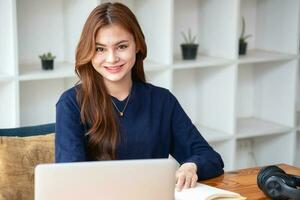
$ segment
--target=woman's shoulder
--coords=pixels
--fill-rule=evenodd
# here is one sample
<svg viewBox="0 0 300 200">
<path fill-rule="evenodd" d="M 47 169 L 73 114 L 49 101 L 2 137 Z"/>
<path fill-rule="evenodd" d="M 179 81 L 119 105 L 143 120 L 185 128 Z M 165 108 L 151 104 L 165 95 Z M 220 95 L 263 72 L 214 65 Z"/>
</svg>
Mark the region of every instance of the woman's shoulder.
<svg viewBox="0 0 300 200">
<path fill-rule="evenodd" d="M 80 88 L 80 85 L 76 85 L 64 91 L 61 95 L 57 103 L 62 102 L 70 103 L 74 103 L 77 104 L 77 93 Z"/>
<path fill-rule="evenodd" d="M 161 87 L 148 82 L 144 83 L 140 82 L 135 83 L 139 86 L 136 86 L 141 90 L 148 92 L 160 94 L 166 95 L 167 94 L 171 92 L 166 88 Z"/>
<path fill-rule="evenodd" d="M 170 100 L 174 99 L 174 95 L 171 93 L 169 89 L 159 86 L 155 85 L 151 83 L 139 83 L 140 86 L 139 87 L 143 90 L 150 95 L 155 98 L 161 99 L 166 99 Z"/>
</svg>

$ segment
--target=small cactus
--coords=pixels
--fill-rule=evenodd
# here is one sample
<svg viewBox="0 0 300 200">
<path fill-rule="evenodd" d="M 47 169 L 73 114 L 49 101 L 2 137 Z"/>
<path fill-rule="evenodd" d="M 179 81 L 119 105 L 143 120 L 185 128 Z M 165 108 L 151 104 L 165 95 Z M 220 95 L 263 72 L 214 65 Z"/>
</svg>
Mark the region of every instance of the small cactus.
<svg viewBox="0 0 300 200">
<path fill-rule="evenodd" d="M 39 55 L 39 58 L 42 60 L 53 60 L 57 57 L 51 54 L 53 53 L 49 52 L 47 53 L 42 54 L 44 55 Z"/>
<path fill-rule="evenodd" d="M 183 38 L 185 42 L 183 43 L 186 44 L 195 44 L 196 38 L 196 36 L 192 36 L 191 31 L 191 29 L 189 28 L 187 36 L 184 32 L 181 32 Z"/>
<path fill-rule="evenodd" d="M 242 21 L 242 29 L 241 34 L 239 39 L 240 41 L 245 43 L 247 41 L 245 40 L 252 36 L 251 34 L 245 35 L 245 19 L 243 16 Z"/>
</svg>

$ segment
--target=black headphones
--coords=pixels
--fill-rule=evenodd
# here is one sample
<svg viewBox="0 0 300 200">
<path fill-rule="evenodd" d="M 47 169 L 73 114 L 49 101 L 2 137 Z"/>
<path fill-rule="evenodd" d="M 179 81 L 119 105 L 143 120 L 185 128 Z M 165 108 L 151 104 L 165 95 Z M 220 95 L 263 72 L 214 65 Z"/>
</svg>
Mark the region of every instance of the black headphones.
<svg viewBox="0 0 300 200">
<path fill-rule="evenodd" d="M 273 165 L 262 168 L 257 175 L 257 183 L 259 188 L 263 191 L 265 195 L 272 199 L 277 200 L 282 200 L 291 199 L 300 200 L 300 190 L 297 189 L 297 186 L 300 186 L 300 176 L 293 175 L 289 174 L 287 174 L 280 168 L 276 166 Z"/>
</svg>

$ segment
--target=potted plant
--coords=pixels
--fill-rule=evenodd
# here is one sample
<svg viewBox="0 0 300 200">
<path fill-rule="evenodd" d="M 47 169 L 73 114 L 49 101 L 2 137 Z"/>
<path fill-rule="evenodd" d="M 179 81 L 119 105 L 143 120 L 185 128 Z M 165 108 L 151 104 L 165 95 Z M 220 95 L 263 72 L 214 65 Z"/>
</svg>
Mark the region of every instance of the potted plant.
<svg viewBox="0 0 300 200">
<path fill-rule="evenodd" d="M 181 44 L 182 56 L 183 59 L 186 60 L 192 60 L 196 59 L 198 47 L 198 44 L 195 43 L 196 39 L 196 36 L 192 36 L 190 28 L 188 31 L 188 35 L 187 35 L 183 32 L 180 33 L 182 34 L 184 41 L 185 42 Z"/>
<path fill-rule="evenodd" d="M 56 56 L 53 56 L 51 52 L 47 52 L 49 53 L 44 53 L 44 54 L 39 56 L 39 57 L 41 60 L 42 65 L 42 69 L 47 70 L 53 70 L 54 62 L 54 58 L 55 60 Z"/>
<path fill-rule="evenodd" d="M 247 39 L 253 35 L 247 34 L 249 35 L 245 35 L 245 20 L 243 16 L 242 21 L 242 29 L 241 34 L 239 40 L 239 55 L 245 55 L 247 51 L 247 44 L 246 39 Z"/>
</svg>

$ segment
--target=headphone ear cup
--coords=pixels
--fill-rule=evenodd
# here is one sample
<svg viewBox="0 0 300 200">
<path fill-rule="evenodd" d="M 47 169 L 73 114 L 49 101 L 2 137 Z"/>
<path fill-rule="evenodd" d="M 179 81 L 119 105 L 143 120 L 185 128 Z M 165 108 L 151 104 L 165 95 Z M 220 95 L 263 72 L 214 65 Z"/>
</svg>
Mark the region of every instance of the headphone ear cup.
<svg viewBox="0 0 300 200">
<path fill-rule="evenodd" d="M 281 173 L 284 174 L 286 173 L 280 168 L 274 165 L 270 165 L 272 166 L 262 167 L 257 176 L 257 181 L 258 187 L 262 190 L 264 190 L 264 186 L 267 179 L 267 178 L 276 173 L 277 174 Z"/>
<path fill-rule="evenodd" d="M 298 190 L 297 186 L 300 186 L 300 177 L 294 175 L 286 174 L 283 170 L 276 166 L 269 166 L 262 168 L 259 172 L 257 176 L 257 181 L 258 187 L 262 190 L 265 195 L 272 199 L 276 200 L 280 200 L 295 199 L 300 200 L 300 190 Z"/>
<path fill-rule="evenodd" d="M 279 176 L 283 174 L 278 173 L 278 174 L 271 175 L 266 178 L 266 181 L 263 186 L 265 188 L 261 191 L 263 191 L 265 195 L 274 200 L 286 200 L 290 198 L 285 194 L 286 187 L 287 188 L 289 188 L 282 177 Z"/>
<path fill-rule="evenodd" d="M 277 173 L 273 175 L 276 176 L 282 179 L 284 183 L 293 188 L 297 189 L 297 185 L 295 181 L 294 180 L 291 175 L 287 174 Z"/>
</svg>

